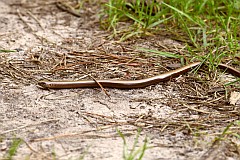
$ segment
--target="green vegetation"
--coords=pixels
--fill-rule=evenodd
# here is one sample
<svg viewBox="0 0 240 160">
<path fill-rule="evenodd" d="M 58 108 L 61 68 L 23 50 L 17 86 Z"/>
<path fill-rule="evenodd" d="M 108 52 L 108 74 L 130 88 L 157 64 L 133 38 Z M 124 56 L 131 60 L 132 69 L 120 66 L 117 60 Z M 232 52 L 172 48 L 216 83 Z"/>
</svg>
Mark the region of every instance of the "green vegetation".
<svg viewBox="0 0 240 160">
<path fill-rule="evenodd" d="M 11 52 L 16 52 L 16 50 L 8 50 L 0 49 L 0 54 L 2 52 L 6 53 Z"/>
<path fill-rule="evenodd" d="M 232 135 L 238 138 L 239 140 L 240 138 L 240 133 L 239 133 L 235 130 L 231 130 L 231 127 L 235 127 L 238 131 L 240 126 L 240 121 L 236 121 L 231 123 L 223 130 L 223 131 L 221 135 L 215 138 L 215 141 L 225 140 L 226 136 Z"/>
<path fill-rule="evenodd" d="M 143 0 L 134 0 L 130 3 L 124 0 L 109 0 L 109 2 L 104 5 L 103 17 L 101 21 L 103 27 L 109 30 L 113 30 L 113 36 L 121 36 L 120 40 L 125 40 L 134 36 L 141 36 L 145 35 L 158 34 L 163 32 L 171 35 L 171 38 L 185 43 L 187 51 L 185 57 L 193 58 L 193 57 L 203 61 L 207 60 L 211 66 L 220 62 L 224 59 L 229 60 L 236 64 L 239 64 L 239 60 L 233 59 L 240 56 L 239 52 L 240 50 L 239 42 L 240 38 L 240 0 L 201 0 L 197 1 L 191 0 L 166 0 L 159 2 L 152 0 L 152 2 L 147 3 Z M 119 26 L 123 22 L 129 22 L 130 26 L 123 27 L 123 25 Z"/>
<path fill-rule="evenodd" d="M 239 133 L 235 132 L 230 133 L 233 135 L 239 139 L 240 139 L 240 133 L 238 132 Z M 240 127 L 240 121 L 236 121 L 235 123 L 236 127 L 237 125 L 239 129 Z"/>
<path fill-rule="evenodd" d="M 137 144 L 139 140 L 140 132 L 141 134 L 141 129 L 138 129 L 138 132 L 134 141 L 134 143 L 130 152 L 127 150 L 129 150 L 124 134 L 119 130 L 117 130 L 118 133 L 123 140 L 124 146 L 123 152 L 123 156 L 124 160 L 136 160 L 134 159 L 140 160 L 142 159 L 146 150 L 147 148 L 148 150 L 147 143 L 147 138 L 145 138 L 143 146 L 142 146 L 138 148 L 137 149 Z"/>
<path fill-rule="evenodd" d="M 18 138 L 14 138 L 12 141 L 12 143 L 8 151 L 5 159 L 8 160 L 12 160 L 13 156 L 16 154 L 17 150 L 22 143 L 23 142 L 22 139 Z"/>
</svg>

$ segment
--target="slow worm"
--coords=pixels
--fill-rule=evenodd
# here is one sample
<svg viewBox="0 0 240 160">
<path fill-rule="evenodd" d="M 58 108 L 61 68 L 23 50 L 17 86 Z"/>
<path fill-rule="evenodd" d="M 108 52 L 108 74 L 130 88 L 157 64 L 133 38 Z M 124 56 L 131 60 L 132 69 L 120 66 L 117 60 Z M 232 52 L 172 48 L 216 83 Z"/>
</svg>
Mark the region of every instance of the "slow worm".
<svg viewBox="0 0 240 160">
<path fill-rule="evenodd" d="M 141 88 L 142 88 L 162 82 L 170 79 L 171 78 L 176 77 L 187 72 L 193 68 L 198 66 L 202 63 L 200 62 L 196 62 L 187 65 L 178 69 L 167 72 L 156 76 L 144 79 L 138 80 L 97 80 L 97 83 L 93 80 L 72 81 L 41 81 L 37 84 L 42 88 L 47 89 L 61 89 L 80 88 L 94 88 L 99 87 L 99 82 L 103 87 L 108 88 L 128 89 Z M 219 64 L 218 67 L 219 68 L 234 75 L 238 77 L 240 77 L 240 71 L 228 65 L 223 64 Z"/>
</svg>

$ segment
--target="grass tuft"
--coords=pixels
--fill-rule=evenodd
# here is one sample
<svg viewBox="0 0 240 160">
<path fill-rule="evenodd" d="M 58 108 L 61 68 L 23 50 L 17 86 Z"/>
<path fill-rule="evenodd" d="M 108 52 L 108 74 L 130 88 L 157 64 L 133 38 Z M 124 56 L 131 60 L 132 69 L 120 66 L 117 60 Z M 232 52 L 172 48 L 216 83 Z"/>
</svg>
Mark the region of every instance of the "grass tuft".
<svg viewBox="0 0 240 160">
<path fill-rule="evenodd" d="M 133 37 L 138 37 L 144 35 L 151 35 L 151 33 L 162 33 L 160 32 L 170 33 L 172 39 L 180 41 L 186 44 L 187 52 L 185 57 L 191 57 L 195 59 L 198 57 L 200 61 L 211 55 L 212 59 L 210 60 L 210 64 L 219 64 L 219 57 L 224 58 L 227 60 L 232 59 L 233 63 L 240 64 L 236 57 L 239 57 L 240 45 L 239 41 L 240 39 L 240 4 L 239 0 L 221 0 L 217 1 L 213 0 L 201 0 L 197 1 L 191 0 L 166 0 L 162 1 L 156 0 L 149 1 L 141 0 L 130 1 L 122 0 L 109 0 L 104 6 L 101 22 L 103 27 L 109 30 L 113 30 L 113 36 L 121 36 L 120 40 L 123 41 Z"/>
<path fill-rule="evenodd" d="M 123 159 L 126 160 L 133 160 L 137 159 L 138 160 L 142 160 L 145 152 L 148 149 L 147 144 L 147 138 L 145 137 L 143 146 L 142 146 L 138 148 L 137 145 L 141 131 L 141 129 L 138 129 L 138 132 L 134 141 L 134 143 L 131 150 L 130 149 L 130 153 L 128 150 L 129 150 L 127 143 L 127 142 L 123 133 L 119 130 L 117 130 L 118 133 L 123 140 L 124 145 L 123 154 Z"/>
</svg>

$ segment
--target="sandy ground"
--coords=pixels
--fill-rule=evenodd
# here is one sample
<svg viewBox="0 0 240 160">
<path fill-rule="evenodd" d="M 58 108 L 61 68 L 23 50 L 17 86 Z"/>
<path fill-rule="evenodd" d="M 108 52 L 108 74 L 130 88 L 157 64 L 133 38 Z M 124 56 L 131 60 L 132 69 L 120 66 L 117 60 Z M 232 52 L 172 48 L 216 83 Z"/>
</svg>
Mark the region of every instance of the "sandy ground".
<svg viewBox="0 0 240 160">
<path fill-rule="evenodd" d="M 99 89 L 44 90 L 37 87 L 37 81 L 44 79 L 66 79 L 74 80 L 82 78 L 90 79 L 83 73 L 87 72 L 97 78 L 105 79 L 110 78 L 138 79 L 158 74 L 165 71 L 164 66 L 175 61 L 153 55 L 145 55 L 136 50 L 136 47 L 147 47 L 160 50 L 162 46 L 171 46 L 172 50 L 183 47 L 180 43 L 162 35 L 153 36 L 121 42 L 108 38 L 112 33 L 100 29 L 97 12 L 100 6 L 93 4 L 89 4 L 81 11 L 82 16 L 76 17 L 59 9 L 52 1 L 7 1 L 0 0 L 0 49 L 18 49 L 18 52 L 0 53 L 0 158 L 5 158 L 14 138 L 20 138 L 24 141 L 18 149 L 14 159 L 77 159 L 82 156 L 86 159 L 116 160 L 123 159 L 123 150 L 124 144 L 122 139 L 117 132 L 117 128 L 124 134 L 130 151 L 136 137 L 138 128 L 143 128 L 137 143 L 137 148 L 142 147 L 146 136 L 148 148 L 142 158 L 151 160 L 160 159 L 239 159 L 240 151 L 240 140 L 230 134 L 223 137 L 224 141 L 213 141 L 216 137 L 220 136 L 226 126 L 239 119 L 240 104 L 230 105 L 224 92 L 215 92 L 209 95 L 211 89 L 217 88 L 221 90 L 221 85 L 210 81 L 207 85 L 198 81 L 191 76 L 181 76 L 170 81 L 141 89 L 120 90 L 116 89 L 107 89 L 109 96 Z M 235 126 L 234 132 L 239 133 L 239 126 Z M 230 93 L 235 88 L 228 88 Z M 134 63 L 125 63 L 130 60 Z"/>
</svg>

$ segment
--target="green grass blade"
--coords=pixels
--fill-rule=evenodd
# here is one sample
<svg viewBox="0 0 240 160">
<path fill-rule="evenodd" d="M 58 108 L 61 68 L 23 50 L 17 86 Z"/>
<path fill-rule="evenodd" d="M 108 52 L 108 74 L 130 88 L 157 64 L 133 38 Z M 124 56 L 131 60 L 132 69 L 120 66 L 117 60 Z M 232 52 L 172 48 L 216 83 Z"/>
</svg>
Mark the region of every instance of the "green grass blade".
<svg viewBox="0 0 240 160">
<path fill-rule="evenodd" d="M 172 16 L 169 17 L 164 19 L 160 19 L 156 21 L 154 20 L 156 19 L 152 20 L 156 22 L 150 23 L 150 25 L 146 28 L 150 28 L 149 29 L 154 27 L 174 17 Z"/>
<path fill-rule="evenodd" d="M 196 24 L 200 25 L 198 24 L 200 23 L 198 23 L 194 20 L 187 14 L 174 7 L 163 2 L 161 3 L 163 4 L 175 11 L 180 14 L 184 16 Z"/>
<path fill-rule="evenodd" d="M 16 52 L 16 50 L 6 50 L 0 49 L 0 54 L 2 52 L 6 53 L 11 52 Z"/>
<path fill-rule="evenodd" d="M 124 144 L 123 143 L 124 146 L 123 153 L 123 157 L 125 160 L 127 156 L 128 158 L 127 152 L 128 148 L 127 145 L 126 140 L 122 132 L 118 129 L 117 128 L 117 132 L 122 139 Z"/>
<path fill-rule="evenodd" d="M 139 129 L 138 127 L 138 131 L 135 139 L 134 142 L 133 146 L 130 153 L 131 156 L 133 157 L 137 156 L 134 154 L 138 141 L 141 131 L 140 127 Z"/>
<path fill-rule="evenodd" d="M 126 16 L 138 23 L 144 26 L 144 23 L 133 15 L 129 13 L 125 13 Z"/>
<path fill-rule="evenodd" d="M 145 137 L 144 144 L 142 147 L 142 150 L 140 155 L 138 159 L 141 160 L 142 159 L 144 155 L 146 150 L 147 150 L 147 144 L 148 140 L 147 142 L 147 137 Z"/>
<path fill-rule="evenodd" d="M 8 151 L 7 160 L 12 160 L 13 156 L 16 154 L 17 150 L 22 143 L 23 142 L 22 139 L 18 138 L 14 138 L 16 139 L 13 139 L 12 143 Z"/>
</svg>

